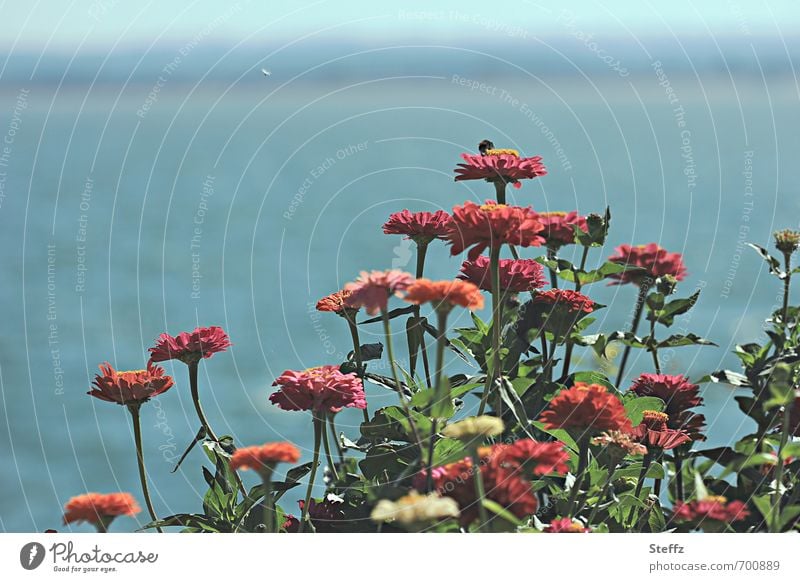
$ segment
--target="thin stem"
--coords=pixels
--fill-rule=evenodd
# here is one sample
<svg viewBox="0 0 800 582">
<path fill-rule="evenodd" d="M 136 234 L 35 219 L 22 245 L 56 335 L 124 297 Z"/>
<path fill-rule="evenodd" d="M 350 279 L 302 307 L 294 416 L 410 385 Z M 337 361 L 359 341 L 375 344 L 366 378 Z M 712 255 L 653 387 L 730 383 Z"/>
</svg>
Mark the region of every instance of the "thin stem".
<svg viewBox="0 0 800 582">
<path fill-rule="evenodd" d="M 549 274 L 550 278 L 551 286 L 554 290 L 558 288 L 558 280 L 557 275 L 554 269 L 548 267 Z M 556 252 L 554 248 L 548 247 L 546 253 L 547 259 L 551 261 L 556 259 Z"/>
<path fill-rule="evenodd" d="M 783 456 L 783 451 L 788 441 L 788 437 L 791 412 L 791 405 L 785 405 L 784 408 L 781 432 L 781 437 L 777 454 L 777 463 L 775 477 L 775 491 L 772 497 L 772 525 L 770 528 L 771 533 L 779 533 L 781 530 L 781 491 L 782 487 L 784 463 Z"/>
<path fill-rule="evenodd" d="M 420 305 L 415 305 L 414 310 L 415 324 L 416 330 L 419 334 L 420 344 L 419 348 L 421 349 L 425 378 L 428 386 L 432 388 L 430 370 L 426 344 L 425 341 L 425 333 L 420 322 Z M 428 243 L 421 244 L 417 243 L 416 278 L 418 279 L 423 277 L 425 261 L 428 247 Z M 415 375 L 413 367 L 410 371 L 412 377 Z"/>
<path fill-rule="evenodd" d="M 337 429 L 335 423 L 334 419 L 335 413 L 330 413 L 327 418 L 329 423 L 333 439 L 336 445 L 337 451 L 340 461 L 340 463 L 344 463 L 344 451 L 340 441 Z"/>
<path fill-rule="evenodd" d="M 276 531 L 273 507 L 272 484 L 272 468 L 268 468 L 263 471 L 262 477 L 264 488 L 264 499 L 263 522 L 265 529 L 267 533 L 273 533 Z"/>
<path fill-rule="evenodd" d="M 658 357 L 657 350 L 657 346 L 655 338 L 655 320 L 652 320 L 650 324 L 650 336 L 651 352 L 655 368 L 656 374 L 661 374 L 661 369 Z"/>
<path fill-rule="evenodd" d="M 501 305 L 500 288 L 499 265 L 501 245 L 493 245 L 490 250 L 490 271 L 492 279 L 492 308 L 493 312 L 492 325 L 492 351 L 493 363 L 490 370 L 487 369 L 487 373 L 484 391 L 479 408 L 478 414 L 482 415 L 488 402 L 489 396 L 495 380 L 502 373 L 501 368 L 500 356 L 501 330 L 502 323 L 501 318 Z"/>
<path fill-rule="evenodd" d="M 433 467 L 435 448 L 435 439 L 437 431 L 438 418 L 434 417 L 431 424 L 431 433 L 428 445 L 428 457 L 426 477 L 426 492 L 430 493 L 434 490 L 433 481 Z"/>
<path fill-rule="evenodd" d="M 327 427 L 327 423 L 325 423 L 325 419 L 322 417 L 322 440 L 325 454 L 328 465 L 333 475 L 334 480 L 338 481 L 339 477 L 331 452 Z"/>
<path fill-rule="evenodd" d="M 675 466 L 675 479 L 676 489 L 675 494 L 677 500 L 684 500 L 683 467 L 683 456 L 677 447 L 673 451 Z"/>
<path fill-rule="evenodd" d="M 640 322 L 647 294 L 649 290 L 649 286 L 642 282 L 639 288 L 633 319 L 630 330 L 632 334 L 636 334 Z M 626 366 L 631 350 L 631 346 L 625 346 L 616 381 L 616 386 L 619 387 L 623 379 Z"/>
<path fill-rule="evenodd" d="M 569 506 L 569 517 L 573 517 L 577 509 L 576 504 L 577 497 L 580 490 L 584 475 L 588 467 L 588 458 L 590 439 L 586 436 L 582 436 L 578 442 L 579 449 L 578 453 L 579 457 L 575 480 L 570 495 L 568 504 Z"/>
<path fill-rule="evenodd" d="M 586 263 L 588 256 L 589 247 L 585 246 L 583 248 L 580 265 L 579 267 L 579 271 L 583 272 L 585 268 Z M 575 286 L 575 291 L 580 292 L 582 284 L 581 285 L 580 277 L 576 275 Z"/>
<path fill-rule="evenodd" d="M 615 466 L 612 465 L 608 470 L 608 474 L 605 482 L 602 488 L 597 501 L 594 505 L 587 522 L 590 527 L 599 510 L 601 504 L 605 499 L 609 492 L 613 478 L 613 475 L 615 471 Z"/>
<path fill-rule="evenodd" d="M 386 343 L 387 354 L 390 364 L 392 375 L 401 405 L 408 420 L 416 444 L 419 450 L 420 458 L 422 458 L 423 445 L 409 406 L 406 397 L 403 392 L 402 383 L 400 382 L 394 357 L 394 352 L 388 313 L 382 309 L 382 318 Z"/>
<path fill-rule="evenodd" d="M 139 404 L 129 405 L 128 409 L 132 417 L 135 444 L 137 455 L 137 459 L 140 481 L 146 506 L 153 522 L 158 521 L 150 496 L 143 454 L 139 409 Z M 164 533 L 158 525 L 155 529 L 160 533 Z"/>
<path fill-rule="evenodd" d="M 479 532 L 483 532 L 486 524 L 488 523 L 488 516 L 483 503 L 485 496 L 485 492 L 481 468 L 480 460 L 477 452 L 477 448 L 473 448 L 471 456 L 472 460 L 472 468 L 473 480 L 477 501 L 479 517 L 479 524 L 478 528 Z"/>
<path fill-rule="evenodd" d="M 791 253 L 784 253 L 784 261 L 786 277 L 784 280 L 784 287 L 782 311 L 783 326 L 787 326 L 788 316 L 789 293 L 791 278 Z"/>
<path fill-rule="evenodd" d="M 191 394 L 192 398 L 197 415 L 205 432 L 207 437 L 219 444 L 219 439 L 211 428 L 205 415 L 199 398 L 198 377 L 198 362 L 192 362 L 188 364 Z M 240 491 L 245 499 L 247 496 L 247 492 L 237 472 L 234 471 L 233 474 Z"/>
<path fill-rule="evenodd" d="M 501 178 L 503 177 L 499 177 L 493 181 L 495 187 L 496 193 L 496 200 L 498 204 L 506 204 L 506 189 L 507 183 Z"/>
<path fill-rule="evenodd" d="M 447 310 L 442 308 L 437 311 L 437 336 L 436 353 L 435 384 L 436 388 L 435 393 L 437 399 L 443 397 L 442 383 L 444 362 L 444 358 L 446 343 Z M 432 472 L 434 456 L 435 440 L 437 429 L 437 424 L 438 418 L 434 417 L 432 421 L 432 425 L 428 451 L 428 469 L 426 477 L 426 490 L 429 492 L 433 491 L 433 476 Z"/>
<path fill-rule="evenodd" d="M 314 440 L 314 449 L 312 461 L 312 466 L 303 507 L 298 532 L 302 533 L 307 520 L 313 529 L 313 524 L 310 523 L 308 515 L 310 502 L 315 479 L 319 462 L 321 438 L 323 429 L 322 420 L 315 412 L 313 418 Z"/>
<path fill-rule="evenodd" d="M 642 466 L 637 482 L 634 497 L 638 500 L 643 487 L 646 476 L 653 459 L 653 454 L 649 452 L 643 457 Z M 637 511 L 635 507 L 632 507 L 630 513 L 625 516 L 624 521 L 630 516 L 634 517 L 630 525 L 632 526 L 636 524 L 635 517 Z"/>
<path fill-rule="evenodd" d="M 349 311 L 346 311 L 344 316 L 347 321 L 352 340 L 357 369 L 357 375 L 363 380 L 363 362 L 360 344 L 359 332 L 355 320 L 355 314 Z M 366 407 L 362 410 L 364 422 L 370 422 L 368 408 Z"/>
</svg>

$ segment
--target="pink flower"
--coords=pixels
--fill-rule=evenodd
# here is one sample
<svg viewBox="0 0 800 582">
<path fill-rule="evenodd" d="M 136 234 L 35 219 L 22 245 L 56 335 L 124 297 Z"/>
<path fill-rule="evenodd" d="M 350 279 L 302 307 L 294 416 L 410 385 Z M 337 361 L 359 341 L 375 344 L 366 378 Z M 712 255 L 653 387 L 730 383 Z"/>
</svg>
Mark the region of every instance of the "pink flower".
<svg viewBox="0 0 800 582">
<path fill-rule="evenodd" d="M 641 284 L 645 278 L 656 278 L 667 275 L 671 275 L 681 282 L 686 276 L 687 272 L 680 253 L 670 253 L 655 243 L 644 245 L 633 246 L 626 244 L 621 245 L 615 249 L 615 254 L 609 257 L 609 261 L 644 269 L 647 273 L 631 273 L 625 272 L 611 276 L 621 284 L 628 283 Z"/>
<path fill-rule="evenodd" d="M 361 379 L 354 373 L 343 374 L 337 366 L 327 365 L 300 371 L 286 370 L 273 382 L 273 386 L 281 387 L 268 398 L 272 403 L 285 410 L 309 410 L 320 413 L 325 412 L 338 412 L 342 409 L 348 407 L 364 409 L 367 405 Z"/>
<path fill-rule="evenodd" d="M 455 171 L 457 181 L 482 179 L 491 182 L 499 181 L 513 184 L 514 188 L 520 188 L 519 179 L 530 179 L 545 175 L 547 171 L 541 161 L 541 155 L 527 158 L 521 158 L 516 150 L 506 149 L 488 149 L 482 154 L 474 155 L 465 153 L 461 156 L 465 163 L 459 164 Z"/>
<path fill-rule="evenodd" d="M 502 290 L 514 293 L 531 291 L 544 286 L 546 282 L 542 265 L 532 259 L 500 259 L 499 264 L 500 286 Z M 465 260 L 461 267 L 461 274 L 459 278 L 473 283 L 486 291 L 491 291 L 492 285 L 490 267 L 490 259 L 483 254 L 473 261 Z"/>
<path fill-rule="evenodd" d="M 183 332 L 174 337 L 164 333 L 157 339 L 155 347 L 149 348 L 151 362 L 158 362 L 177 359 L 187 364 L 195 363 L 204 358 L 208 358 L 216 353 L 224 351 L 231 346 L 228 336 L 220 326 L 198 327 L 191 333 Z"/>
<path fill-rule="evenodd" d="M 350 295 L 345 300 L 345 306 L 352 308 L 364 307 L 370 316 L 387 309 L 389 296 L 394 295 L 399 297 L 414 281 L 414 277 L 408 273 L 398 270 L 374 271 L 370 272 L 362 271 L 356 282 L 348 283 L 345 287 L 345 291 L 349 291 Z"/>
<path fill-rule="evenodd" d="M 574 227 L 577 226 L 584 232 L 588 232 L 588 228 L 586 218 L 578 215 L 577 211 L 572 211 L 568 213 L 555 211 L 551 212 L 537 213 L 537 217 L 544 227 L 544 231 L 540 234 L 545 238 L 547 246 L 555 248 L 574 243 L 575 237 L 575 232 Z"/>
<path fill-rule="evenodd" d="M 388 221 L 383 226 L 383 233 L 388 234 L 402 234 L 420 244 L 426 244 L 437 238 L 443 239 L 446 235 L 452 218 L 447 212 L 440 210 L 433 213 L 429 212 L 419 212 L 413 213 L 406 209 L 400 212 L 391 214 Z"/>
</svg>

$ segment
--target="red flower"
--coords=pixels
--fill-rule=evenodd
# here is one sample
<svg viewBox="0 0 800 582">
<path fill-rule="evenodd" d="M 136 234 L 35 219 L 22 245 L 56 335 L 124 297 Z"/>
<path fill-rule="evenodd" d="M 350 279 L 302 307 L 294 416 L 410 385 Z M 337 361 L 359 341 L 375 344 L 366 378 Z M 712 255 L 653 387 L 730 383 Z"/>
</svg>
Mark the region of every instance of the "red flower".
<svg viewBox="0 0 800 582">
<path fill-rule="evenodd" d="M 574 243 L 575 237 L 575 226 L 579 227 L 583 232 L 588 232 L 588 225 L 585 217 L 579 216 L 575 210 L 568 213 L 564 212 L 551 212 L 537 213 L 537 218 L 544 225 L 544 230 L 541 234 L 545 239 L 547 246 L 555 248 Z"/>
<path fill-rule="evenodd" d="M 365 307 L 368 314 L 374 315 L 380 311 L 385 311 L 388 306 L 388 300 L 391 295 L 399 296 L 414 282 L 414 277 L 408 273 L 398 270 L 389 270 L 385 271 L 362 271 L 356 282 L 348 283 L 344 289 L 352 294 L 345 299 L 345 307 L 356 308 Z"/>
<path fill-rule="evenodd" d="M 456 255 L 471 247 L 467 258 L 474 261 L 487 248 L 508 244 L 522 247 L 539 246 L 545 241 L 539 234 L 544 228 L 530 207 L 526 208 L 499 204 L 488 199 L 483 206 L 467 200 L 462 206 L 453 207 L 453 220 L 450 224 L 447 239 L 451 245 L 451 254 Z"/>
<path fill-rule="evenodd" d="M 568 517 L 553 520 L 543 531 L 546 533 L 591 533 L 590 529 L 585 527 L 578 521 L 574 521 Z"/>
<path fill-rule="evenodd" d="M 536 178 L 547 173 L 540 156 L 521 158 L 516 150 L 506 149 L 487 149 L 483 155 L 462 154 L 462 159 L 467 163 L 459 164 L 455 171 L 457 175 L 455 181 L 482 179 L 491 182 L 500 181 L 506 183 L 512 183 L 515 188 L 520 188 L 519 180 Z"/>
<path fill-rule="evenodd" d="M 483 459 L 480 469 L 483 480 L 486 497 L 495 502 L 519 518 L 533 514 L 537 507 L 537 500 L 532 491 L 530 482 L 523 478 L 519 469 L 506 469 L 494 460 L 494 455 L 490 454 L 489 458 Z M 461 514 L 460 519 L 462 526 L 467 526 L 479 516 L 472 472 L 472 462 L 470 458 L 433 469 L 433 482 L 438 494 L 453 498 L 459 505 Z M 417 481 L 425 482 L 423 477 Z"/>
<path fill-rule="evenodd" d="M 269 443 L 259 446 L 253 446 L 237 449 L 233 454 L 230 461 L 230 465 L 232 470 L 243 469 L 248 469 L 255 470 L 260 472 L 266 470 L 271 471 L 278 462 L 295 463 L 300 459 L 300 452 L 293 444 L 286 442 L 277 442 L 275 443 Z"/>
<path fill-rule="evenodd" d="M 158 362 L 177 359 L 187 364 L 197 363 L 203 358 L 208 358 L 216 353 L 225 351 L 231 344 L 228 336 L 220 326 L 198 327 L 191 333 L 183 332 L 174 337 L 164 333 L 159 336 L 154 347 L 147 350 L 151 353 L 150 361 Z"/>
<path fill-rule="evenodd" d="M 419 244 L 426 244 L 437 238 L 444 239 L 447 234 L 449 225 L 453 218 L 445 211 L 440 210 L 433 213 L 429 212 L 419 212 L 413 213 L 406 209 L 400 212 L 391 214 L 388 221 L 383 226 L 383 233 L 388 234 L 399 234 L 403 235 Z"/>
<path fill-rule="evenodd" d="M 532 469 L 532 475 L 545 475 L 553 473 L 562 474 L 568 473 L 568 465 L 569 455 L 565 449 L 563 443 L 557 442 L 544 443 L 529 439 L 521 439 L 511 444 L 501 444 L 491 447 L 490 452 L 494 461 L 504 468 L 525 468 Z"/>
<path fill-rule="evenodd" d="M 92 389 L 87 394 L 108 402 L 114 402 L 121 405 L 134 405 L 143 403 L 169 389 L 174 383 L 172 377 L 164 375 L 164 369 L 149 363 L 147 369 L 131 371 L 117 371 L 107 362 L 98 367 L 102 373 L 95 376 Z"/>
<path fill-rule="evenodd" d="M 460 280 L 433 281 L 422 278 L 417 280 L 408 288 L 405 301 L 418 305 L 426 303 L 433 303 L 435 308 L 447 310 L 456 305 L 472 310 L 482 309 L 484 305 L 484 298 L 477 286 L 472 283 Z"/>
<path fill-rule="evenodd" d="M 669 274 L 679 281 L 685 279 L 687 272 L 680 253 L 670 253 L 655 243 L 645 245 L 632 246 L 627 244 L 621 245 L 615 249 L 615 254 L 610 257 L 610 261 L 626 265 L 645 269 L 646 273 L 639 274 L 625 272 L 611 276 L 619 282 L 615 284 L 633 283 L 638 285 L 646 278 L 656 278 Z"/>
<path fill-rule="evenodd" d="M 500 259 L 499 264 L 500 286 L 501 290 L 513 293 L 526 292 L 542 287 L 546 284 L 542 265 L 532 259 Z M 492 291 L 492 284 L 490 266 L 490 259 L 484 255 L 480 255 L 473 261 L 468 260 L 463 262 L 459 278 L 473 283 L 481 289 L 488 291 Z"/>
<path fill-rule="evenodd" d="M 299 530 L 300 521 L 294 516 L 290 514 L 285 516 L 285 520 L 281 527 L 286 533 L 297 533 Z"/>
<path fill-rule="evenodd" d="M 268 398 L 272 403 L 285 410 L 311 410 L 317 412 L 338 412 L 344 407 L 367 408 L 362 382 L 354 373 L 343 374 L 337 366 L 328 365 L 300 371 L 287 370 L 276 379 L 273 385 L 282 387 Z"/>
<path fill-rule="evenodd" d="M 605 387 L 601 385 L 578 382 L 570 388 L 562 390 L 549 402 L 548 409 L 543 412 L 540 418 L 546 429 L 566 429 L 573 433 L 596 433 L 613 430 L 630 431 L 631 425 L 621 401 L 614 395 L 608 393 Z"/>
<path fill-rule="evenodd" d="M 643 420 L 641 424 L 631 430 L 632 437 L 641 443 L 651 448 L 662 450 L 670 450 L 687 442 L 691 441 L 691 437 L 684 431 L 671 429 L 667 427 L 667 422 L 670 418 L 667 414 L 655 411 L 645 411 L 643 414 Z"/>
<path fill-rule="evenodd" d="M 537 292 L 533 298 L 533 302 L 550 306 L 560 311 L 572 314 L 581 312 L 590 313 L 594 310 L 594 301 L 588 297 L 579 292 L 567 289 L 557 289 Z"/>
<path fill-rule="evenodd" d="M 743 520 L 750 515 L 745 503 L 738 501 L 727 502 L 727 498 L 720 496 L 709 496 L 703 499 L 691 501 L 687 503 L 679 500 L 675 504 L 673 510 L 673 520 L 680 521 L 702 522 L 708 520 L 716 522 L 728 523 Z"/>
<path fill-rule="evenodd" d="M 345 315 L 348 310 L 352 311 L 356 311 L 358 310 L 347 307 L 346 303 L 352 292 L 347 290 L 340 290 L 324 297 L 319 300 L 316 305 L 316 310 L 323 312 L 331 312 L 340 315 Z"/>
<path fill-rule="evenodd" d="M 136 501 L 130 493 L 112 493 L 108 494 L 92 493 L 87 493 L 72 498 L 66 503 L 63 521 L 65 525 L 74 522 L 85 522 L 107 525 L 114 518 L 121 515 L 133 516 L 142 511 Z"/>
<path fill-rule="evenodd" d="M 682 430 L 688 433 L 693 440 L 706 440 L 702 432 L 705 426 L 705 416 L 688 411 L 691 408 L 702 405 L 703 401 L 699 394 L 699 386 L 690 382 L 686 377 L 678 375 L 650 374 L 642 374 L 633 383 L 631 391 L 640 396 L 654 396 L 663 400 L 666 404 L 665 412 L 670 416 L 667 425 L 670 429 Z"/>
</svg>

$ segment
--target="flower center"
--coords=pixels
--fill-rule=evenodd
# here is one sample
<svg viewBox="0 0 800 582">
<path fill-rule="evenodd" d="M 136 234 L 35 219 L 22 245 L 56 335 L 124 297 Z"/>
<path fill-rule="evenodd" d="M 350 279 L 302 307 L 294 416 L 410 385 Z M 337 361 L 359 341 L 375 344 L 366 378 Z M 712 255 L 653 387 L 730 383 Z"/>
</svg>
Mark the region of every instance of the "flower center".
<svg viewBox="0 0 800 582">
<path fill-rule="evenodd" d="M 504 204 L 485 204 L 480 206 L 480 209 L 485 212 L 492 212 L 506 207 L 506 205 Z"/>
<path fill-rule="evenodd" d="M 715 502 L 718 503 L 723 504 L 727 503 L 727 498 L 723 496 L 719 495 L 711 495 L 704 498 L 703 501 Z"/>
<path fill-rule="evenodd" d="M 510 155 L 515 157 L 519 157 L 519 151 L 512 149 L 487 149 L 485 153 L 487 155 L 493 156 L 506 155 Z"/>
<path fill-rule="evenodd" d="M 548 217 L 563 217 L 567 215 L 567 212 L 561 211 L 551 211 L 549 212 L 538 213 L 541 215 L 539 216 Z"/>
<path fill-rule="evenodd" d="M 148 370 L 141 369 L 140 370 L 118 371 L 118 375 L 121 376 L 134 376 L 140 374 L 146 373 L 147 371 Z"/>
<path fill-rule="evenodd" d="M 661 412 L 648 410 L 643 412 L 643 416 L 642 423 L 646 425 L 649 430 L 664 430 L 669 417 L 667 414 Z"/>
</svg>

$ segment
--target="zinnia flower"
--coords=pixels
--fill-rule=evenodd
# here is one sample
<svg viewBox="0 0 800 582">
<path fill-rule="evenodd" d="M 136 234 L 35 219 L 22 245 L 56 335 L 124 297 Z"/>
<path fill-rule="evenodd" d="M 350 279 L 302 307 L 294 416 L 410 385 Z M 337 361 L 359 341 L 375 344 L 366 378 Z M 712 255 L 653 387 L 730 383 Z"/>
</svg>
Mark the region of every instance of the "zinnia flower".
<svg viewBox="0 0 800 582">
<path fill-rule="evenodd" d="M 746 519 L 750 515 L 745 503 L 738 501 L 728 502 L 724 496 L 708 496 L 703 499 L 686 502 L 680 500 L 676 501 L 673 510 L 673 520 L 695 522 L 701 525 L 705 521 L 729 523 Z"/>
<path fill-rule="evenodd" d="M 485 149 L 482 154 L 474 155 L 465 153 L 461 156 L 465 163 L 459 164 L 455 170 L 456 174 L 455 181 L 482 179 L 491 182 L 513 183 L 514 188 L 520 188 L 519 180 L 536 178 L 547 174 L 540 155 L 522 159 L 516 150 L 508 149 Z"/>
<path fill-rule="evenodd" d="M 579 292 L 567 289 L 554 288 L 549 290 L 536 292 L 532 300 L 533 304 L 540 309 L 539 316 L 541 320 L 538 325 L 560 338 L 567 335 L 579 319 L 594 310 L 595 304 L 593 300 Z"/>
<path fill-rule="evenodd" d="M 285 370 L 274 382 L 272 386 L 280 386 L 279 390 L 273 393 L 269 398 L 272 403 L 285 410 L 309 410 L 320 413 L 325 412 L 337 412 L 346 407 L 365 409 L 367 405 L 361 379 L 354 373 L 344 374 L 333 364 L 300 371 Z"/>
<path fill-rule="evenodd" d="M 604 447 L 608 453 L 612 458 L 620 460 L 628 455 L 636 456 L 645 455 L 648 449 L 643 445 L 635 440 L 630 433 L 619 431 L 608 431 L 592 439 L 592 444 Z"/>
<path fill-rule="evenodd" d="M 685 431 L 671 429 L 667 427 L 668 415 L 657 411 L 644 411 L 642 423 L 631 430 L 631 434 L 636 440 L 650 448 L 661 450 L 670 450 L 685 443 L 690 441 L 691 437 Z"/>
<path fill-rule="evenodd" d="M 275 465 L 280 462 L 293 463 L 297 462 L 300 457 L 300 452 L 293 444 L 286 442 L 278 442 L 274 443 L 269 443 L 259 446 L 253 446 L 237 449 L 233 454 L 230 461 L 231 469 L 236 470 L 238 469 L 253 470 L 261 472 L 267 471 L 271 472 Z"/>
<path fill-rule="evenodd" d="M 546 429 L 566 429 L 572 434 L 577 434 L 582 437 L 584 433 L 594 434 L 604 431 L 617 430 L 629 432 L 632 428 L 622 403 L 615 395 L 609 394 L 604 386 L 596 384 L 588 384 L 579 382 L 570 388 L 561 390 L 550 402 L 547 409 L 542 414 L 540 418 Z"/>
<path fill-rule="evenodd" d="M 501 435 L 504 429 L 504 424 L 501 419 L 496 417 L 483 415 L 484 416 L 469 417 L 449 425 L 442 430 L 442 435 L 448 438 L 470 441 L 477 437 L 489 437 Z"/>
<path fill-rule="evenodd" d="M 692 408 L 703 404 L 703 400 L 699 395 L 699 386 L 690 382 L 686 377 L 678 375 L 652 374 L 642 374 L 634 381 L 630 390 L 639 396 L 655 396 L 664 401 L 666 405 L 665 411 L 669 418 L 667 425 L 670 429 L 685 430 L 693 440 L 706 440 L 702 433 L 705 425 L 705 416 L 688 411 Z"/>
<path fill-rule="evenodd" d="M 219 352 L 225 351 L 231 344 L 228 336 L 221 327 L 213 326 L 209 327 L 199 327 L 190 333 L 183 332 L 174 337 L 163 332 L 156 341 L 156 346 L 148 349 L 151 354 L 150 361 L 158 362 L 177 359 L 187 364 L 197 363 L 203 358 L 208 358 Z"/>
<path fill-rule="evenodd" d="M 633 246 L 626 244 L 621 245 L 615 249 L 615 254 L 610 257 L 609 261 L 644 269 L 646 273 L 637 273 L 623 272 L 610 277 L 619 281 L 615 284 L 633 283 L 639 285 L 647 278 L 654 279 L 669 274 L 679 281 L 685 279 L 687 272 L 680 253 L 670 253 L 655 243 L 644 245 Z"/>
<path fill-rule="evenodd" d="M 474 261 L 485 249 L 506 244 L 523 247 L 540 246 L 545 241 L 539 234 L 544 228 L 530 207 L 525 208 L 497 203 L 488 199 L 483 206 L 467 200 L 462 206 L 453 207 L 453 218 L 446 238 L 451 245 L 451 254 L 456 255 L 471 247 L 467 258 Z"/>
<path fill-rule="evenodd" d="M 391 214 L 388 221 L 383 226 L 383 233 L 388 234 L 399 234 L 403 235 L 419 244 L 427 244 L 436 238 L 444 239 L 448 231 L 449 224 L 453 220 L 447 211 L 440 210 L 435 212 L 417 212 L 413 213 L 406 209 L 400 212 Z"/>
<path fill-rule="evenodd" d="M 537 213 L 537 218 L 543 224 L 544 229 L 541 235 L 545 240 L 548 247 L 557 249 L 565 245 L 573 244 L 575 240 L 575 232 L 574 228 L 577 227 L 584 232 L 588 232 L 588 225 L 585 217 L 579 216 L 575 210 L 568 213 L 555 211 L 551 212 Z"/>
<path fill-rule="evenodd" d="M 63 520 L 64 525 L 75 522 L 87 522 L 105 527 L 118 515 L 133 516 L 139 513 L 141 509 L 134 498 L 130 493 L 112 493 L 108 494 L 94 493 L 88 493 L 71 498 L 66 504 Z"/>
<path fill-rule="evenodd" d="M 590 533 L 590 529 L 586 527 L 580 522 L 576 520 L 574 521 L 568 517 L 564 517 L 562 518 L 553 520 L 543 531 L 546 533 Z"/>
<path fill-rule="evenodd" d="M 98 367 L 102 373 L 95 376 L 92 389 L 87 394 L 108 402 L 114 402 L 121 405 L 137 405 L 145 402 L 169 389 L 174 383 L 172 377 L 164 375 L 164 369 L 149 363 L 146 370 L 124 371 L 117 371 L 107 362 Z"/>
<path fill-rule="evenodd" d="M 450 517 L 458 518 L 460 514 L 458 505 L 452 498 L 442 497 L 435 493 L 423 495 L 413 490 L 406 495 L 394 501 L 383 499 L 376 504 L 370 516 L 373 521 L 380 522 L 395 521 L 406 526 L 413 526 L 417 524 L 426 524 Z"/>
<path fill-rule="evenodd" d="M 546 284 L 542 265 L 533 259 L 500 259 L 499 266 L 500 286 L 501 290 L 513 293 L 527 292 L 542 287 Z M 459 278 L 471 282 L 486 291 L 492 291 L 492 280 L 490 268 L 490 259 L 484 255 L 480 255 L 473 261 L 468 260 L 463 262 Z"/>
<path fill-rule="evenodd" d="M 355 282 L 349 283 L 345 286 L 345 291 L 352 293 L 345 300 L 345 306 L 352 308 L 364 307 L 369 315 L 374 315 L 379 312 L 387 310 L 390 295 L 400 296 L 414 281 L 414 277 L 408 273 L 398 270 L 387 270 L 385 271 L 362 271 L 359 277 Z"/>
<path fill-rule="evenodd" d="M 336 531 L 336 525 L 345 519 L 344 509 L 345 505 L 343 499 L 333 494 L 329 494 L 322 501 L 318 501 L 312 498 L 309 503 L 308 514 L 317 532 L 322 533 Z M 304 500 L 299 500 L 298 503 L 301 513 L 304 508 Z"/>
<path fill-rule="evenodd" d="M 352 293 L 351 291 L 345 290 L 341 290 L 330 294 L 320 299 L 316 304 L 316 310 L 322 312 L 328 312 L 335 313 L 338 315 L 346 315 L 347 311 L 354 312 L 358 310 L 347 306 L 346 302 Z"/>
<path fill-rule="evenodd" d="M 562 442 L 541 442 L 531 439 L 521 439 L 511 444 L 498 444 L 493 446 L 487 454 L 493 457 L 494 461 L 502 467 L 529 470 L 534 475 L 544 475 L 555 473 L 562 475 L 568 473 L 568 464 L 569 456 Z"/>
<path fill-rule="evenodd" d="M 484 305 L 484 298 L 477 286 L 472 283 L 457 279 L 453 280 L 433 281 L 423 278 L 419 278 L 409 287 L 405 296 L 405 301 L 418 305 L 426 303 L 432 303 L 435 309 L 448 311 L 454 306 L 460 306 L 472 310 L 482 309 Z"/>
</svg>

